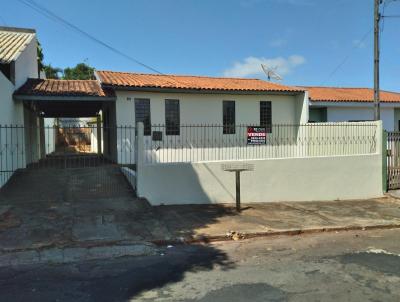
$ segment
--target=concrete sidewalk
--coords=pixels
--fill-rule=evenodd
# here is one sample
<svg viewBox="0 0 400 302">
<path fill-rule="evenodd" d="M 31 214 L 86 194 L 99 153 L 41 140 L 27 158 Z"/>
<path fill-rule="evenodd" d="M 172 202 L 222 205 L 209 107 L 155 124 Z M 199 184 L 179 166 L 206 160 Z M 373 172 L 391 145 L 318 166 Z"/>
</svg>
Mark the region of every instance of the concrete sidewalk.
<svg viewBox="0 0 400 302">
<path fill-rule="evenodd" d="M 238 214 L 233 205 L 222 205 L 164 206 L 156 207 L 154 211 L 162 225 L 167 229 L 169 238 L 183 240 L 188 242 L 251 238 L 251 237 L 301 233 L 346 230 L 384 228 L 400 228 L 400 201 L 394 198 L 387 197 L 379 199 L 344 201 L 315 202 L 277 203 L 242 205 L 243 211 Z"/>
<path fill-rule="evenodd" d="M 143 255 L 155 253 L 165 245 L 182 243 L 205 242 L 216 240 L 236 240 L 258 236 L 264 236 L 324 231 L 379 228 L 400 228 L 400 200 L 388 197 L 380 199 L 345 201 L 259 204 L 243 205 L 244 210 L 240 213 L 236 212 L 234 205 L 197 205 L 152 207 L 144 200 L 132 198 L 121 198 L 98 200 L 87 200 L 62 202 L 48 201 L 22 202 L 0 201 L 0 266 L 45 262 L 55 262 L 59 263 L 131 255 Z"/>
</svg>

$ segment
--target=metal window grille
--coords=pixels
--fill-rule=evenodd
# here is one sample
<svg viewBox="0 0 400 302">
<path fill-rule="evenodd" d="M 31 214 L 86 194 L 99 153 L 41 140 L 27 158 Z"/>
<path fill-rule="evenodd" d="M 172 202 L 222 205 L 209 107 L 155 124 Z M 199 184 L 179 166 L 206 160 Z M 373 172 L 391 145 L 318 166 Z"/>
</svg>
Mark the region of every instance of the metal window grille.
<svg viewBox="0 0 400 302">
<path fill-rule="evenodd" d="M 272 109 L 271 102 L 269 101 L 261 101 L 260 104 L 260 125 L 261 127 L 265 127 L 267 133 L 271 133 L 272 131 Z"/>
<path fill-rule="evenodd" d="M 151 135 L 151 117 L 150 104 L 150 100 L 148 99 L 135 99 L 135 123 L 142 122 L 144 126 L 144 135 L 147 136 Z"/>
<path fill-rule="evenodd" d="M 235 126 L 236 121 L 235 120 L 235 101 L 223 101 L 223 134 L 235 134 L 236 127 Z"/>
<path fill-rule="evenodd" d="M 165 101 L 165 111 L 166 131 L 166 135 L 180 135 L 180 111 L 179 100 L 176 100 L 168 99 L 166 100 Z"/>
</svg>

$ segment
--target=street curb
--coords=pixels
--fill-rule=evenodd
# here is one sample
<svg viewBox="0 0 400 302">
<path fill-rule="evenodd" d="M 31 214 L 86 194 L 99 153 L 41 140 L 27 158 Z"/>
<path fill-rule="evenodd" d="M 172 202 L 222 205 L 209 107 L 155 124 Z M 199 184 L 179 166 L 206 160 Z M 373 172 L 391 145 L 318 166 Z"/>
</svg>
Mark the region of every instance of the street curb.
<svg viewBox="0 0 400 302">
<path fill-rule="evenodd" d="M 14 251 L 0 253 L 0 267 L 4 267 L 24 265 L 41 264 L 63 264 L 83 261 L 105 259 L 129 256 L 145 256 L 154 255 L 158 249 L 154 244 L 143 242 L 142 243 L 130 244 L 121 244 L 109 246 L 75 247 L 57 248 L 59 247 L 43 249 L 13 252 Z"/>
<path fill-rule="evenodd" d="M 388 224 L 386 225 L 378 225 L 356 226 L 329 227 L 323 228 L 297 229 L 278 231 L 259 232 L 249 233 L 245 233 L 237 232 L 239 240 L 249 239 L 262 237 L 285 236 L 295 236 L 305 234 L 328 233 L 332 232 L 347 231 L 360 231 L 375 230 L 396 229 L 400 229 L 400 224 Z M 232 237 L 225 234 L 226 235 L 202 236 L 188 238 L 184 238 L 173 240 L 157 240 L 151 242 L 157 246 L 174 245 L 188 244 L 205 243 L 218 242 L 229 241 L 236 241 Z"/>
</svg>

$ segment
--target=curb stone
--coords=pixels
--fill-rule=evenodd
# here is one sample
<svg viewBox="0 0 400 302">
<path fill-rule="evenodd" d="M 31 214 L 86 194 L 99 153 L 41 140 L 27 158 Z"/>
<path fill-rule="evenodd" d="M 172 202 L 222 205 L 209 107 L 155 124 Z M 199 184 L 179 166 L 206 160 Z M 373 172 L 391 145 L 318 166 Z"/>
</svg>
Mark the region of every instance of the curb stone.
<svg viewBox="0 0 400 302">
<path fill-rule="evenodd" d="M 0 253 L 0 267 L 26 265 L 51 263 L 52 264 L 63 264 L 81 261 L 104 259 L 128 256 L 145 256 L 154 255 L 158 250 L 155 245 L 148 243 L 139 243 L 135 244 L 106 246 L 98 246 L 87 248 L 78 247 L 62 248 L 52 248 L 40 250 L 36 250 L 13 252 Z"/>
<path fill-rule="evenodd" d="M 348 226 L 328 227 L 320 228 L 300 229 L 296 229 L 275 231 L 273 230 L 265 232 L 252 232 L 254 233 L 237 232 L 240 236 L 240 240 L 250 239 L 255 238 L 262 237 L 285 236 L 295 236 L 304 234 L 327 233 L 331 232 L 348 231 L 360 231 L 375 230 L 396 229 L 400 229 L 400 224 L 388 224 L 384 225 L 377 225 L 355 226 Z M 177 245 L 187 244 L 204 243 L 218 242 L 227 241 L 234 241 L 233 237 L 225 235 L 216 235 L 210 236 L 204 235 L 187 238 L 182 238 L 174 240 L 157 240 L 151 242 L 158 246 Z"/>
</svg>

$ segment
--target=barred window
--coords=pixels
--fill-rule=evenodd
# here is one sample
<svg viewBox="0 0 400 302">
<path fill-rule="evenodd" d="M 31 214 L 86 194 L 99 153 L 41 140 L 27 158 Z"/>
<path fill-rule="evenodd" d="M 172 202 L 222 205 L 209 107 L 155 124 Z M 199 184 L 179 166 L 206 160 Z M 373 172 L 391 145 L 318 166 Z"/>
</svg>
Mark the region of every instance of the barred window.
<svg viewBox="0 0 400 302">
<path fill-rule="evenodd" d="M 180 111 L 179 100 L 166 99 L 165 102 L 165 113 L 166 131 L 166 135 L 180 135 Z"/>
<path fill-rule="evenodd" d="M 142 122 L 144 126 L 144 135 L 147 136 L 151 135 L 151 119 L 150 104 L 150 100 L 148 99 L 135 99 L 135 123 Z"/>
<path fill-rule="evenodd" d="M 261 127 L 265 127 L 267 133 L 271 133 L 272 131 L 272 109 L 271 102 L 269 101 L 261 101 L 260 104 L 260 125 Z"/>
<path fill-rule="evenodd" d="M 223 134 L 235 134 L 235 101 L 223 101 Z"/>
</svg>

